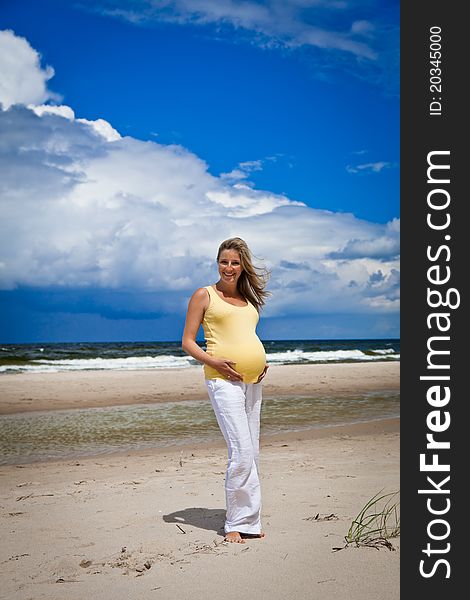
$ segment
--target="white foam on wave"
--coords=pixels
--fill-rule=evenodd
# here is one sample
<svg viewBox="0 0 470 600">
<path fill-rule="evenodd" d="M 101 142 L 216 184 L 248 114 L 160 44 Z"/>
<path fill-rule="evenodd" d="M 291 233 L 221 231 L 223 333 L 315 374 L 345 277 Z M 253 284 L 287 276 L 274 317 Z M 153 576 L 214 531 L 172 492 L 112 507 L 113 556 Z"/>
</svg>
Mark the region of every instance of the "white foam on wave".
<svg viewBox="0 0 470 600">
<path fill-rule="evenodd" d="M 125 370 L 158 369 L 187 368 L 199 364 L 190 357 L 181 357 L 170 355 L 164 355 L 155 357 L 150 356 L 109 359 L 98 358 L 86 359 L 39 360 L 33 362 L 35 364 L 23 365 L 6 365 L 0 366 L 0 372 L 10 371 L 41 372 L 77 371 L 86 370 Z"/>
<path fill-rule="evenodd" d="M 340 350 L 328 351 L 306 352 L 296 349 L 297 350 L 267 354 L 267 362 L 274 364 L 279 363 L 283 364 L 297 362 L 328 362 L 352 360 L 368 361 L 381 360 L 383 355 L 387 355 L 387 358 L 399 360 L 401 356 L 392 350 L 371 350 L 375 355 L 370 355 L 358 350 Z"/>
</svg>

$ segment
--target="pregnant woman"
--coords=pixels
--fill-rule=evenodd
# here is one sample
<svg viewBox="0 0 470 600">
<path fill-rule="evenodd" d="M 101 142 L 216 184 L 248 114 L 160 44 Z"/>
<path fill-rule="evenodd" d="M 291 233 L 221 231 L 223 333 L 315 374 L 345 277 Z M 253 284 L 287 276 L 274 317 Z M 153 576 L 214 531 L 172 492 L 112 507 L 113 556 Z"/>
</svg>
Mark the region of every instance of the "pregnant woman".
<svg viewBox="0 0 470 600">
<path fill-rule="evenodd" d="M 191 297 L 188 307 L 182 343 L 183 350 L 203 364 L 207 389 L 219 426 L 227 444 L 228 452 L 228 463 L 225 481 L 226 506 L 225 541 L 244 543 L 244 538 L 265 536 L 261 528 L 261 497 L 259 475 L 259 446 L 260 414 L 262 398 L 262 381 L 268 368 L 264 348 L 256 333 L 260 310 L 269 292 L 265 290 L 268 274 L 267 270 L 254 267 L 248 245 L 240 238 L 230 238 L 220 245 L 217 256 L 217 261 L 220 279 L 216 284 L 197 289 Z M 202 323 L 206 344 L 206 352 L 196 342 L 196 335 Z"/>
</svg>

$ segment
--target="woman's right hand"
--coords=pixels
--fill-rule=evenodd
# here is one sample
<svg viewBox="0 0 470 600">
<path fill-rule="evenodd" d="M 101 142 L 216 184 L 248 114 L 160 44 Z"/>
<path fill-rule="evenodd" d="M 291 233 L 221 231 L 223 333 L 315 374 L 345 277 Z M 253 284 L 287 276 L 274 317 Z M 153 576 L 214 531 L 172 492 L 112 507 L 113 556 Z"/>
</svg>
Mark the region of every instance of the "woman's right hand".
<svg viewBox="0 0 470 600">
<path fill-rule="evenodd" d="M 232 381 L 243 381 L 243 376 L 234 369 L 233 367 L 236 363 L 228 359 L 222 358 L 212 358 L 210 362 L 210 366 L 216 370 L 222 375 L 228 379 Z"/>
</svg>

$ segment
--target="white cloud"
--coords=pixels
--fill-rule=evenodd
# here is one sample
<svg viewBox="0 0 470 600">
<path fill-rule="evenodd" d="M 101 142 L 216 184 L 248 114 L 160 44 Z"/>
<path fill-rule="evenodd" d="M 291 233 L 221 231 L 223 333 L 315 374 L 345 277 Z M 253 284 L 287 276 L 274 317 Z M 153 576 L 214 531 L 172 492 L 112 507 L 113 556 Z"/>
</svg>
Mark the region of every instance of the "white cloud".
<svg viewBox="0 0 470 600">
<path fill-rule="evenodd" d="M 63 105 L 37 105 L 31 104 L 27 107 L 31 109 L 39 116 L 41 116 L 44 114 L 54 114 L 70 120 L 75 120 L 75 114 L 73 110 L 69 106 Z"/>
<path fill-rule="evenodd" d="M 337 311 L 383 313 L 398 310 L 398 219 L 386 224 L 371 223 L 348 214 L 315 209 L 270 192 L 252 188 L 241 179 L 211 176 L 206 163 L 185 148 L 120 136 L 107 121 L 78 119 L 71 108 L 44 106 L 30 108 L 19 104 L 0 112 L 0 159 L 5 167 L 0 183 L 2 214 L 0 229 L 0 289 L 11 290 L 20 287 L 111 290 L 160 295 L 171 293 L 172 303 L 164 309 L 180 313 L 193 289 L 215 280 L 214 256 L 221 240 L 237 235 L 245 238 L 256 256 L 263 258 L 272 271 L 271 288 L 274 294 L 266 310 L 266 316 Z M 261 166 L 256 160 L 238 165 L 246 173 Z"/>
<path fill-rule="evenodd" d="M 323 49 L 341 51 L 359 58 L 375 60 L 378 56 L 371 46 L 364 42 L 362 38 L 373 30 L 373 25 L 366 21 L 352 21 L 348 30 L 337 31 L 321 24 L 324 15 L 336 10 L 344 14 L 348 7 L 346 2 L 339 2 L 315 0 L 302 1 L 296 0 L 269 0 L 262 2 L 251 0 L 240 1 L 234 0 L 142 0 L 130 4 L 122 0 L 107 0 L 95 4 L 95 9 L 105 14 L 125 19 L 135 24 L 140 24 L 155 21 L 176 23 L 180 24 L 229 26 L 248 32 L 256 37 L 256 42 L 261 45 L 290 47 L 311 46 Z"/>
<path fill-rule="evenodd" d="M 47 89 L 47 82 L 54 74 L 53 68 L 48 66 L 43 69 L 40 65 L 40 55 L 30 45 L 26 39 L 15 35 L 13 31 L 3 29 L 0 33 L 0 102 L 6 109 L 15 103 L 32 104 L 42 103 L 50 99 L 57 99 L 56 95 Z"/>
<path fill-rule="evenodd" d="M 232 217 L 245 218 L 270 213 L 279 206 L 306 206 L 302 203 L 292 201 L 284 197 L 267 192 L 263 192 L 251 189 L 251 187 L 239 183 L 232 186 L 227 186 L 223 189 L 207 193 L 207 198 L 211 201 L 227 209 L 227 216 Z"/>
<path fill-rule="evenodd" d="M 46 114 L 53 114 L 67 119 L 71 121 L 75 120 L 80 123 L 84 123 L 92 128 L 97 133 L 103 137 L 108 141 L 114 141 L 121 138 L 120 134 L 106 121 L 102 119 L 93 120 L 83 119 L 84 118 L 75 119 L 75 113 L 69 106 L 63 105 L 30 105 L 27 107 L 31 109 L 39 116 Z"/>
<path fill-rule="evenodd" d="M 253 185 L 247 180 L 251 172 L 263 170 L 263 163 L 269 161 L 276 161 L 278 157 L 268 157 L 263 160 L 257 160 L 240 162 L 236 168 L 229 172 L 220 174 L 220 178 L 226 182 L 235 184 L 244 180 L 240 187 L 250 187 Z"/>
<path fill-rule="evenodd" d="M 364 20 L 359 20 L 353 22 L 351 26 L 351 32 L 356 33 L 354 34 L 362 35 L 366 36 L 370 34 L 374 31 L 374 25 L 368 21 Z"/>
<path fill-rule="evenodd" d="M 392 258 L 399 255 L 400 248 L 398 235 L 394 235 L 389 228 L 385 235 L 367 239 L 351 239 L 342 250 L 330 253 L 330 258 L 353 258 L 372 257 L 382 259 Z"/>
<path fill-rule="evenodd" d="M 113 141 L 117 140 L 121 138 L 121 136 L 108 122 L 103 119 L 90 120 L 81 118 L 83 119 L 77 119 L 78 122 L 87 124 L 97 133 L 103 137 L 108 141 Z"/>
<path fill-rule="evenodd" d="M 321 80 L 334 79 L 337 72 L 347 73 L 381 88 L 386 94 L 399 97 L 399 3 L 392 3 L 385 11 L 380 3 L 353 3 L 342 0 L 97 0 L 89 5 L 83 3 L 76 5 L 80 8 L 125 21 L 135 26 L 151 27 L 161 23 L 204 28 L 204 34 L 231 43 L 249 43 L 267 50 L 301 54 L 303 64 L 310 66 L 311 74 Z"/>
<path fill-rule="evenodd" d="M 353 166 L 348 164 L 346 167 L 347 172 L 352 174 L 363 173 L 376 173 L 380 172 L 385 168 L 391 168 L 394 164 L 389 162 L 383 161 L 374 162 L 361 164 Z"/>
</svg>

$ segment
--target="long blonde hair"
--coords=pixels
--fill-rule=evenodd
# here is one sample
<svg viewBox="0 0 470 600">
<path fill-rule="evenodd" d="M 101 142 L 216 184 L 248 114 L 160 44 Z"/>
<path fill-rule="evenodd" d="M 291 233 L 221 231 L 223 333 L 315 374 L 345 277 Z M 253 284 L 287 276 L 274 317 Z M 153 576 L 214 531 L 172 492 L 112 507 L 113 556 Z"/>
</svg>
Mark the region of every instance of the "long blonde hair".
<svg viewBox="0 0 470 600">
<path fill-rule="evenodd" d="M 270 273 L 268 269 L 264 267 L 257 267 L 253 265 L 252 255 L 245 241 L 237 236 L 223 241 L 219 247 L 217 255 L 217 262 L 219 261 L 220 255 L 224 250 L 234 250 L 238 252 L 242 268 L 242 272 L 237 283 L 237 289 L 243 297 L 254 305 L 258 312 L 265 303 L 265 299 L 272 293 L 265 290 L 269 277 Z"/>
</svg>

